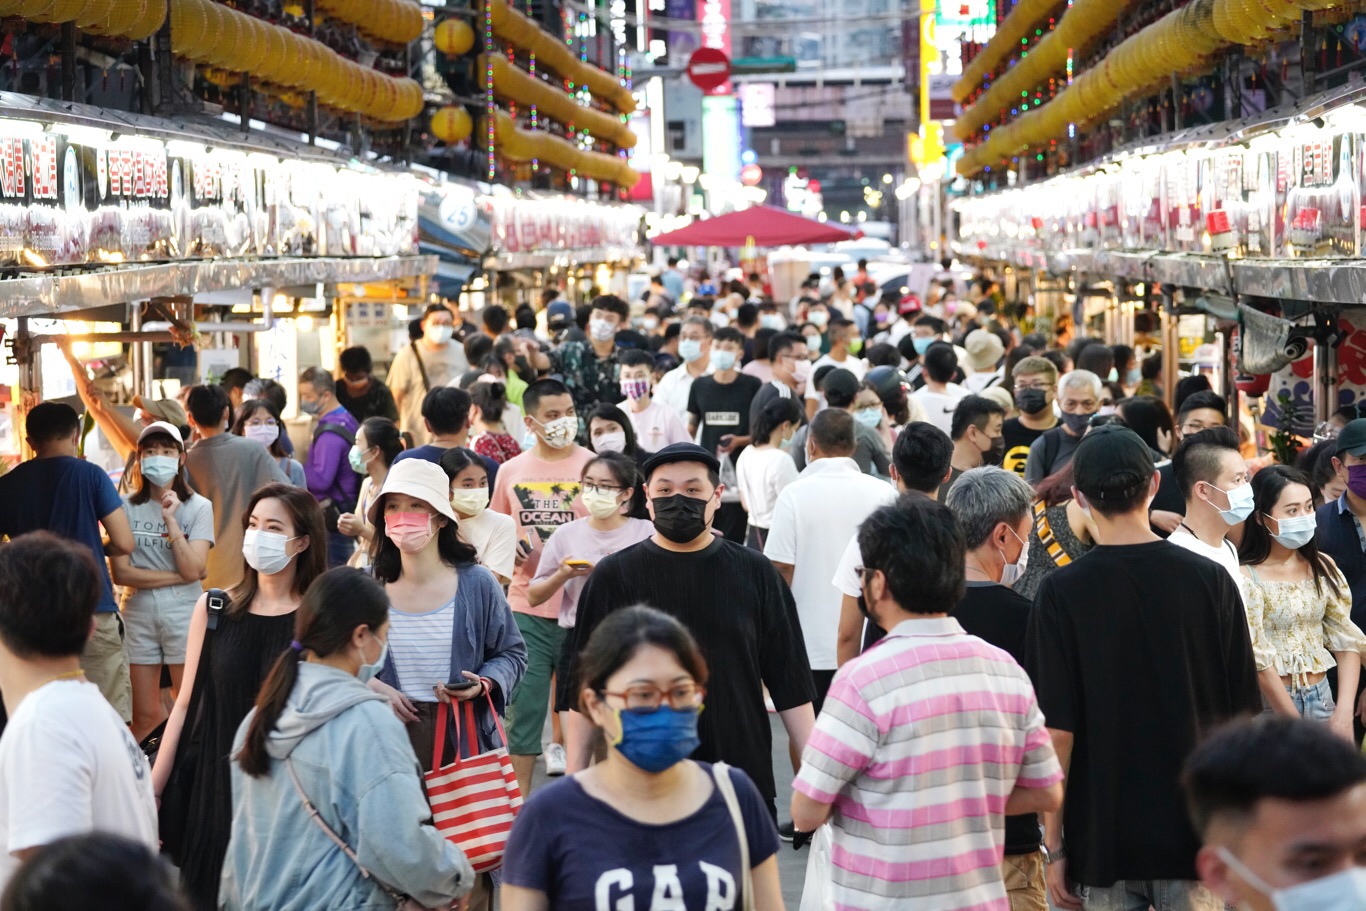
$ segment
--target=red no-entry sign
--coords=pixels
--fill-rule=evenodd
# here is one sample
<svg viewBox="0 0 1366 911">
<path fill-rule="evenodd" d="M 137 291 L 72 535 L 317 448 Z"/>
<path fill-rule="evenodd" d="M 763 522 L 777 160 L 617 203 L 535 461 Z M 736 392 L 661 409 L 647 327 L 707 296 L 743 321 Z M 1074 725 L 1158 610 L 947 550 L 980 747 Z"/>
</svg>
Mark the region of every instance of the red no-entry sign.
<svg viewBox="0 0 1366 911">
<path fill-rule="evenodd" d="M 731 64 L 727 55 L 717 48 L 701 47 L 692 54 L 687 65 L 687 75 L 691 82 L 703 91 L 709 93 L 727 82 L 731 74 Z"/>
</svg>

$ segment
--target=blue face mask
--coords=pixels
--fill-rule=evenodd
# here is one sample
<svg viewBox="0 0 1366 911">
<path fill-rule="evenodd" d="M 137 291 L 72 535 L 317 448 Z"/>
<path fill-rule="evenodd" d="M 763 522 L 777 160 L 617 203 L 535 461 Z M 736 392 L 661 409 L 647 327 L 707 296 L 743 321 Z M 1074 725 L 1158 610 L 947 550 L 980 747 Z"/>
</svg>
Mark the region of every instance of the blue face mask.
<svg viewBox="0 0 1366 911">
<path fill-rule="evenodd" d="M 615 710 L 622 732 L 613 746 L 631 763 L 646 772 L 659 773 L 667 770 L 693 753 L 699 745 L 698 720 L 700 709 L 676 710 L 666 704 L 662 704 L 653 712 L 638 712 Z"/>
<path fill-rule="evenodd" d="M 701 356 L 702 342 L 696 339 L 682 339 L 679 343 L 679 354 L 683 361 L 690 363 L 697 360 Z"/>
<path fill-rule="evenodd" d="M 179 471 L 179 459 L 175 457 L 163 456 L 146 456 L 141 459 L 140 466 L 143 477 L 148 481 L 157 486 L 164 486 L 168 484 L 175 478 Z"/>
<path fill-rule="evenodd" d="M 880 407 L 874 406 L 857 410 L 854 414 L 855 419 L 862 425 L 869 428 L 876 428 L 882 419 L 882 411 Z"/>
<path fill-rule="evenodd" d="M 923 356 L 929 347 L 935 340 L 931 338 L 913 337 L 913 343 L 914 349 L 918 355 Z"/>
<path fill-rule="evenodd" d="M 1140 369 L 1137 368 L 1126 371 L 1125 379 L 1125 385 L 1131 386 L 1135 386 L 1140 383 L 1142 378 Z"/>
<path fill-rule="evenodd" d="M 710 358 L 711 366 L 716 370 L 722 372 L 729 371 L 734 365 L 736 360 L 736 356 L 734 352 L 714 349 L 711 353 Z"/>
<path fill-rule="evenodd" d="M 357 677 L 362 683 L 366 683 L 378 675 L 383 668 L 386 661 L 388 644 L 386 639 L 382 644 L 381 651 L 376 661 L 372 663 L 365 663 L 363 651 L 362 654 L 362 663 L 358 671 Z"/>
</svg>

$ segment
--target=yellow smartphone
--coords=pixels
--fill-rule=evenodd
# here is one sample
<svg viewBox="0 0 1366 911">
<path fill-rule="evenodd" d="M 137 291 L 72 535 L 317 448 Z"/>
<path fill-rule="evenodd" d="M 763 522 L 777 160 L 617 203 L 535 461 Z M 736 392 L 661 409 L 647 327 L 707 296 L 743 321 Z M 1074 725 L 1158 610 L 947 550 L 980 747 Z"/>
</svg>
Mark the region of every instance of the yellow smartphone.
<svg viewBox="0 0 1366 911">
<path fill-rule="evenodd" d="M 591 562 L 583 559 L 568 559 L 564 562 L 569 566 L 577 568 L 587 567 L 591 566 Z"/>
</svg>

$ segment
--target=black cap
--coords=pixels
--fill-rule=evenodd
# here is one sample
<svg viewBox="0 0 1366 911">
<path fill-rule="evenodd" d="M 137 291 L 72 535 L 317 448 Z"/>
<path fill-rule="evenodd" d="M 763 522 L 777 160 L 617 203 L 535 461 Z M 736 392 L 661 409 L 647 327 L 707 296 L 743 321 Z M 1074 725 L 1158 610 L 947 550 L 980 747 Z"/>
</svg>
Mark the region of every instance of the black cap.
<svg viewBox="0 0 1366 911">
<path fill-rule="evenodd" d="M 857 376 L 850 370 L 837 367 L 825 375 L 820 385 L 821 392 L 828 394 L 832 391 L 838 395 L 842 394 L 852 400 L 860 388 L 860 382 Z"/>
<path fill-rule="evenodd" d="M 657 451 L 646 460 L 641 468 L 647 481 L 655 469 L 663 465 L 681 462 L 698 462 L 704 464 L 713 472 L 719 472 L 720 466 L 718 458 L 702 446 L 689 442 L 671 444 Z"/>
<path fill-rule="evenodd" d="M 1151 482 L 1155 468 L 1151 452 L 1141 438 L 1129 428 L 1114 423 L 1089 430 L 1076 449 L 1072 461 L 1075 487 L 1090 500 L 1103 501 L 1121 501 L 1131 499 L 1147 489 Z"/>
<path fill-rule="evenodd" d="M 1348 454 L 1358 456 L 1366 454 L 1366 418 L 1358 418 L 1347 423 L 1339 433 L 1336 439 L 1335 455 Z"/>
</svg>

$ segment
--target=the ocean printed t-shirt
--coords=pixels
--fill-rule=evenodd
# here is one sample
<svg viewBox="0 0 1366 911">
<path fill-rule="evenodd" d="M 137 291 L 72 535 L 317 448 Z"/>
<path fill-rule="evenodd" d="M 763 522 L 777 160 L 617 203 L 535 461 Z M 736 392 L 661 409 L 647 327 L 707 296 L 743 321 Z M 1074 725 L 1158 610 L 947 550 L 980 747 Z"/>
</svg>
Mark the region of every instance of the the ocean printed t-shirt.
<svg viewBox="0 0 1366 911">
<path fill-rule="evenodd" d="M 489 508 L 512 517 L 516 525 L 517 538 L 522 541 L 529 535 L 533 550 L 531 556 L 514 571 L 508 594 L 508 601 L 513 610 L 551 619 L 558 618 L 561 596 L 560 592 L 533 608 L 527 598 L 528 584 L 535 576 L 545 544 L 557 529 L 587 514 L 579 501 L 580 479 L 584 468 L 595 456 L 590 450 L 575 445 L 570 455 L 558 462 L 539 459 L 533 449 L 504 463 L 499 472 Z"/>
</svg>

